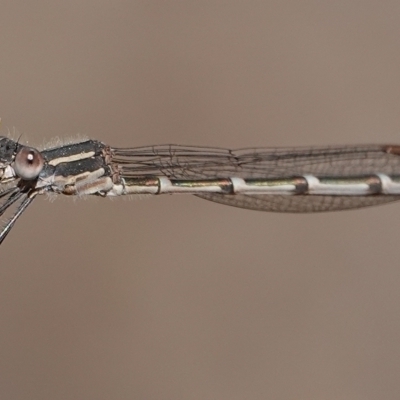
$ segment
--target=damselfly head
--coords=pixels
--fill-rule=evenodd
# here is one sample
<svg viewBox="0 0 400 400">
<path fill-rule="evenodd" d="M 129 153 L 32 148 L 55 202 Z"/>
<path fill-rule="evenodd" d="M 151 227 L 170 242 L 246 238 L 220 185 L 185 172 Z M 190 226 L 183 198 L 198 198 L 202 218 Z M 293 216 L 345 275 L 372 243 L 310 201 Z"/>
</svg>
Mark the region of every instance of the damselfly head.
<svg viewBox="0 0 400 400">
<path fill-rule="evenodd" d="M 33 180 L 37 178 L 42 170 L 44 166 L 44 159 L 41 153 L 37 149 L 30 147 L 23 146 L 19 146 L 13 161 L 12 166 L 17 176 L 24 180 Z"/>
<path fill-rule="evenodd" d="M 18 144 L 14 141 L 5 137 L 0 137 L 0 182 L 3 183 L 9 182 L 15 180 L 15 172 L 11 166 Z"/>
<path fill-rule="evenodd" d="M 15 154 L 18 147 L 18 143 L 8 138 L 0 136 L 0 168 L 4 166 L 10 165 L 13 160 Z"/>
<path fill-rule="evenodd" d="M 17 142 L 5 137 L 0 137 L 0 176 L 1 182 L 10 181 L 17 178 L 21 178 L 23 180 L 32 180 L 36 179 L 42 170 L 45 164 L 43 156 L 37 149 L 21 145 Z"/>
</svg>

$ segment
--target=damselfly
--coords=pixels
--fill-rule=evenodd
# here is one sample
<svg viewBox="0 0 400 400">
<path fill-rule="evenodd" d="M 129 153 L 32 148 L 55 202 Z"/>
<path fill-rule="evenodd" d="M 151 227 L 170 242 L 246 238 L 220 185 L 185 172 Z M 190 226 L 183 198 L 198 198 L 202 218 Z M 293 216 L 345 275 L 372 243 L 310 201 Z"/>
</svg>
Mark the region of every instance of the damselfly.
<svg viewBox="0 0 400 400">
<path fill-rule="evenodd" d="M 5 137 L 0 137 L 0 216 L 11 207 L 15 207 L 12 216 L 0 232 L 0 243 L 4 240 L 18 218 L 38 194 L 52 193 L 61 195 L 78 196 L 94 195 L 103 197 L 142 194 L 192 194 L 207 200 L 237 207 L 261 211 L 290 212 L 295 213 L 332 211 L 359 208 L 400 200 L 400 145 L 377 145 L 307 148 L 262 148 L 231 150 L 216 148 L 170 145 L 164 145 L 130 148 L 114 148 L 94 139 L 58 146 L 41 151 Z"/>
</svg>

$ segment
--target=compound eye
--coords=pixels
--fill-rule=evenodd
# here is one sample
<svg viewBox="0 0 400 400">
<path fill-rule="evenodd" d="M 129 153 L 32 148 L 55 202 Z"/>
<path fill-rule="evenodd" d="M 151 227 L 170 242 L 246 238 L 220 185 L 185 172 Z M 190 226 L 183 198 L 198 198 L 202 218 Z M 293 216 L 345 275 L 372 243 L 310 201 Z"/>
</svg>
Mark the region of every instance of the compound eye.
<svg viewBox="0 0 400 400">
<path fill-rule="evenodd" d="M 13 167 L 15 172 L 21 179 L 26 180 L 31 180 L 36 179 L 42 170 L 44 166 L 44 161 L 43 157 L 39 151 L 34 148 L 26 147 L 25 146 L 20 148 L 15 156 Z"/>
</svg>

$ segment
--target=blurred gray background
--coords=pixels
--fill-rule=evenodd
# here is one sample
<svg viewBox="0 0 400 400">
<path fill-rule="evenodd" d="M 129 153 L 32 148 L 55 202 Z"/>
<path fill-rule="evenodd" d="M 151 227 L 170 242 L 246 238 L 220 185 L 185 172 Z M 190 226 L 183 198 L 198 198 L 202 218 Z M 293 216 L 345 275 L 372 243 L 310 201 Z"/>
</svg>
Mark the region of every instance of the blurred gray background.
<svg viewBox="0 0 400 400">
<path fill-rule="evenodd" d="M 400 399 L 400 293 L 399 242 L 400 204 L 357 211 L 314 215 L 287 215 L 239 210 L 187 196 L 163 196 L 139 200 L 57 199 L 54 203 L 40 197 L 25 213 L 0 249 L 0 399 Z M 23 142 L 42 147 L 53 138 L 88 136 L 119 147 L 171 143 L 230 147 L 372 143 L 400 143 L 400 3 L 396 1 L 104 1 L 37 1 L 3 1 L 1 5 L 0 44 L 0 114 L 3 134 L 14 130 Z"/>
</svg>

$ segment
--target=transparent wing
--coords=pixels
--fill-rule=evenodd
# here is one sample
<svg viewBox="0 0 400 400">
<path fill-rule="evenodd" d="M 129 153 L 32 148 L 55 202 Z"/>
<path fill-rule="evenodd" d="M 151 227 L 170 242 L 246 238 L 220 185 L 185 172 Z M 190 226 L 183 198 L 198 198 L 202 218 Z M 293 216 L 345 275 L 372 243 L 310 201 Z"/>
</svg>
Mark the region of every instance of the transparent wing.
<svg viewBox="0 0 400 400">
<path fill-rule="evenodd" d="M 398 196 L 338 196 L 296 195 L 292 196 L 270 195 L 250 195 L 240 194 L 232 196 L 215 193 L 216 194 L 200 194 L 196 196 L 204 199 L 226 205 L 253 210 L 262 211 L 296 213 L 303 213 L 337 211 L 368 207 L 387 203 L 400 200 Z"/>
<path fill-rule="evenodd" d="M 121 166 L 122 174 L 127 176 L 162 175 L 172 178 L 205 178 L 233 176 L 247 178 L 275 178 L 308 174 L 320 176 L 348 176 L 373 174 L 378 172 L 391 175 L 400 172 L 400 150 L 395 146 L 372 145 L 360 146 L 293 148 L 267 148 L 231 150 L 216 148 L 178 146 L 180 145 L 163 145 L 125 149 L 113 149 L 113 161 Z"/>
<path fill-rule="evenodd" d="M 327 176 L 344 177 L 381 173 L 391 175 L 399 174 L 400 168 L 399 150 L 397 146 L 371 145 L 359 146 L 308 148 L 266 148 L 230 150 L 217 148 L 197 147 L 187 147 L 176 145 L 164 145 L 126 149 L 113 149 L 113 162 L 120 165 L 122 176 L 164 176 L 177 179 L 199 179 L 219 177 L 264 178 L 279 178 L 309 174 L 321 177 Z M 276 195 L 254 195 L 238 194 L 234 195 L 214 194 L 201 194 L 197 197 L 220 203 L 237 207 L 262 211 L 291 212 L 312 212 L 333 211 L 365 207 L 382 204 L 399 200 L 397 196 L 378 195 L 364 196 L 326 196 L 305 194 L 288 196 Z"/>
</svg>

